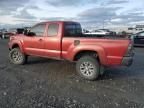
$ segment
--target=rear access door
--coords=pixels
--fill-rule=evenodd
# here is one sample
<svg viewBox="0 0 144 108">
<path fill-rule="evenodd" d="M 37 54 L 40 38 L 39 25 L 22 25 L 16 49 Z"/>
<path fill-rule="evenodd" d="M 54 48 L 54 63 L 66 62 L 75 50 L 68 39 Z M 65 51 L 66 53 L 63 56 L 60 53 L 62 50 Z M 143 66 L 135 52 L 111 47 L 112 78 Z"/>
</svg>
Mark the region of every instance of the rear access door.
<svg viewBox="0 0 144 108">
<path fill-rule="evenodd" d="M 47 36 L 45 38 L 45 51 L 46 57 L 58 59 L 62 58 L 61 57 L 61 46 L 62 42 L 61 44 L 62 36 L 62 24 L 58 23 L 48 23 L 47 26 L 47 30 L 46 32 Z"/>
</svg>

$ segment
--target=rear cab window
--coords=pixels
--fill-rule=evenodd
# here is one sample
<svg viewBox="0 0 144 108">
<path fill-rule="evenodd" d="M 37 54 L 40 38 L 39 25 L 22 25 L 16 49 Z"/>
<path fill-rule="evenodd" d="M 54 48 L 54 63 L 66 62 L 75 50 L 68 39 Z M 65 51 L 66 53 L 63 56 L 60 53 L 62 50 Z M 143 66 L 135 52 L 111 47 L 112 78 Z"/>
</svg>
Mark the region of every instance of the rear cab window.
<svg viewBox="0 0 144 108">
<path fill-rule="evenodd" d="M 64 36 L 67 37 L 72 37 L 80 35 L 82 35 L 82 29 L 80 24 L 79 23 L 69 22 L 65 22 L 64 25 Z"/>
</svg>

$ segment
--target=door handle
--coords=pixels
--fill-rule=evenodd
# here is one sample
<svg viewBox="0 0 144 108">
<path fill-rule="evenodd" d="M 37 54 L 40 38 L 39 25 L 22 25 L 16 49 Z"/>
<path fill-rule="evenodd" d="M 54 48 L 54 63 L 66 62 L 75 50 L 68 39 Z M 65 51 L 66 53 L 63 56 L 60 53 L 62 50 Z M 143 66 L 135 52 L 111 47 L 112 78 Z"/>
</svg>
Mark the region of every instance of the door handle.
<svg viewBox="0 0 144 108">
<path fill-rule="evenodd" d="M 39 39 L 39 41 L 43 41 L 43 39 Z"/>
</svg>

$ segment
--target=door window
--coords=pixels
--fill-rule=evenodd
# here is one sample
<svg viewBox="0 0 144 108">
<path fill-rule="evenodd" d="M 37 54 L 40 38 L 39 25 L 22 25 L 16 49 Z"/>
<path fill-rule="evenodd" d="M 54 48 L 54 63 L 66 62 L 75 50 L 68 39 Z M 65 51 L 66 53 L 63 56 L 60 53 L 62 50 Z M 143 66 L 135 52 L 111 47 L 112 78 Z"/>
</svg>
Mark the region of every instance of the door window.
<svg viewBox="0 0 144 108">
<path fill-rule="evenodd" d="M 41 24 L 34 26 L 30 31 L 34 33 L 35 33 L 36 36 L 44 36 L 44 33 L 46 25 L 44 24 Z"/>
<path fill-rule="evenodd" d="M 48 28 L 48 36 L 57 36 L 58 34 L 59 25 L 57 24 L 50 24 Z"/>
</svg>

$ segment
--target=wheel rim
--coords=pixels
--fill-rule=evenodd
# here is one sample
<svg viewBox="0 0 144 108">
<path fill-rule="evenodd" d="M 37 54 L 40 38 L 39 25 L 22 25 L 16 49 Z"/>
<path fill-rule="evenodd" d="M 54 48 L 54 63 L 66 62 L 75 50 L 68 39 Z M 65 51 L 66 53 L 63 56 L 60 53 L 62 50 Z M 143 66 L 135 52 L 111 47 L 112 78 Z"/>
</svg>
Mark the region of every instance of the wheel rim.
<svg viewBox="0 0 144 108">
<path fill-rule="evenodd" d="M 16 62 L 17 62 L 21 61 L 22 57 L 21 53 L 18 51 L 14 51 L 11 56 L 13 61 Z"/>
<path fill-rule="evenodd" d="M 89 76 L 88 77 L 92 75 L 93 75 L 93 74 L 95 70 L 93 64 L 90 62 L 84 62 L 80 65 L 80 69 L 81 73 L 85 76 Z"/>
</svg>

